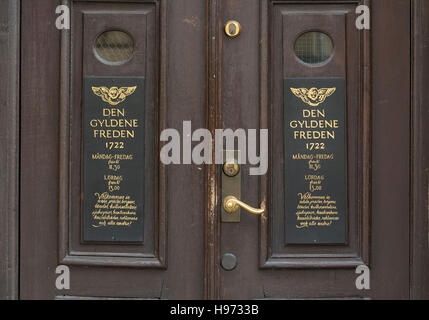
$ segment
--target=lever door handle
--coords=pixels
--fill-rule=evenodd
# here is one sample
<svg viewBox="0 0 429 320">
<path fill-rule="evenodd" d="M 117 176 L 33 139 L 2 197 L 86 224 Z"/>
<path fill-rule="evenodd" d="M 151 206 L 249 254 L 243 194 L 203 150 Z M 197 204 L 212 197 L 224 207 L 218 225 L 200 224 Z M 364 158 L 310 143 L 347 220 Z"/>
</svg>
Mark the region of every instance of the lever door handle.
<svg viewBox="0 0 429 320">
<path fill-rule="evenodd" d="M 237 199 L 236 197 L 232 196 L 226 196 L 224 200 L 223 204 L 225 212 L 232 214 L 233 213 L 237 211 L 239 207 L 240 207 L 255 215 L 260 215 L 264 213 L 266 209 L 262 208 L 258 209 L 252 207 Z"/>
</svg>

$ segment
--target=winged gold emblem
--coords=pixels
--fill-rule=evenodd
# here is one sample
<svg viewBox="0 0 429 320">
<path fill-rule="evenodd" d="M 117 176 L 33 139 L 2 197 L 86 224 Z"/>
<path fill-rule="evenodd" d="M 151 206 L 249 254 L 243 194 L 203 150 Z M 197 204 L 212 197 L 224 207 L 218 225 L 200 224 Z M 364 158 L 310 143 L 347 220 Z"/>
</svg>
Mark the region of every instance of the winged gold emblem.
<svg viewBox="0 0 429 320">
<path fill-rule="evenodd" d="M 108 103 L 113 106 L 117 105 L 125 100 L 127 96 L 129 96 L 134 93 L 137 87 L 138 86 L 130 87 L 119 87 L 121 88 L 115 87 L 108 88 L 106 87 L 103 86 L 99 87 L 92 87 L 92 92 L 93 90 L 94 94 L 101 97 L 103 101 Z"/>
<path fill-rule="evenodd" d="M 319 89 L 312 87 L 314 88 L 309 89 L 303 88 L 290 88 L 294 95 L 299 98 L 304 102 L 311 106 L 315 107 L 319 105 L 325 101 L 327 97 L 331 96 L 336 90 L 336 88 L 323 88 Z"/>
</svg>

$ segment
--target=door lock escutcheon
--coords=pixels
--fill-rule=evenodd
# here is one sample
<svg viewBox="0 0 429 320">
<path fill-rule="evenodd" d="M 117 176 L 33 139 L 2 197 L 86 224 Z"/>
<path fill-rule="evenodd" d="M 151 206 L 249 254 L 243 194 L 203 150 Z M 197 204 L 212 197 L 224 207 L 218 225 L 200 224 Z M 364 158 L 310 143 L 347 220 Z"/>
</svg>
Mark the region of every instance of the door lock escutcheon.
<svg viewBox="0 0 429 320">
<path fill-rule="evenodd" d="M 241 172 L 239 162 L 239 151 L 233 151 L 225 150 L 223 160 L 224 164 L 222 168 L 222 209 L 221 222 L 240 222 L 241 208 L 255 215 L 260 215 L 265 212 L 265 208 L 255 208 L 248 205 L 240 200 L 241 198 Z"/>
<path fill-rule="evenodd" d="M 234 177 L 235 176 L 239 173 L 240 169 L 240 167 L 236 159 L 232 159 L 234 160 L 228 160 L 223 166 L 223 173 L 230 177 Z"/>
<path fill-rule="evenodd" d="M 225 25 L 225 32 L 230 38 L 234 38 L 238 36 L 241 32 L 242 26 L 241 28 L 241 24 L 237 21 L 233 20 L 229 20 Z"/>
</svg>

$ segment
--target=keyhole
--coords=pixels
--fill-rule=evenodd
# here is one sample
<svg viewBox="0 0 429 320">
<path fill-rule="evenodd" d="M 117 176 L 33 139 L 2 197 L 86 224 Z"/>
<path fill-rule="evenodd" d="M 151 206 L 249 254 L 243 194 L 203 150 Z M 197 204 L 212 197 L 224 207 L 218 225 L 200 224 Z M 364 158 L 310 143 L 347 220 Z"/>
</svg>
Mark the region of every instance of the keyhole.
<svg viewBox="0 0 429 320">
<path fill-rule="evenodd" d="M 233 24 L 232 23 L 229 27 L 229 31 L 232 36 L 234 36 L 236 33 L 236 26 Z"/>
</svg>

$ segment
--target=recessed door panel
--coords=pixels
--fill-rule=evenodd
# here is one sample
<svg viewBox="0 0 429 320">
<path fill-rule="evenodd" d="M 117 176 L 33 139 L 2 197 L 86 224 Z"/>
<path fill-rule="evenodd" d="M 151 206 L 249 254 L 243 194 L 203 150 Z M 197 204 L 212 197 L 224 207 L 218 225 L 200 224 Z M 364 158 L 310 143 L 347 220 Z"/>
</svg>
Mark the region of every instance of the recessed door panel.
<svg viewBox="0 0 429 320">
<path fill-rule="evenodd" d="M 156 120 L 160 119 L 159 88 L 160 69 L 164 62 L 159 58 L 160 28 L 160 10 L 157 2 L 133 4 L 108 4 L 79 2 L 73 6 L 72 17 L 74 31 L 62 49 L 63 68 L 62 73 L 70 78 L 70 87 L 62 86 L 64 97 L 70 92 L 70 100 L 63 104 L 63 113 L 70 116 L 63 124 L 69 131 L 63 137 L 63 152 L 68 158 L 64 160 L 62 168 L 65 178 L 61 187 L 70 191 L 68 200 L 69 206 L 60 212 L 65 222 L 61 229 L 61 246 L 64 251 L 63 261 L 80 264 L 116 264 L 120 265 L 164 267 L 166 249 L 164 204 L 159 202 L 163 197 L 165 181 L 160 178 L 163 169 L 157 161 L 158 137 L 160 128 Z M 65 175 L 68 169 L 71 175 Z"/>
<path fill-rule="evenodd" d="M 262 266 L 294 267 L 352 267 L 368 261 L 368 212 L 360 205 L 369 199 L 360 191 L 364 183 L 368 183 L 367 166 L 370 155 L 368 151 L 368 137 L 363 129 L 371 126 L 363 116 L 369 107 L 367 93 L 361 90 L 369 79 L 363 67 L 370 57 L 360 55 L 369 43 L 355 27 L 355 6 L 350 4 L 319 4 L 307 5 L 289 4 L 285 2 L 271 6 L 270 25 L 272 29 L 271 58 L 268 73 L 272 80 L 272 87 L 268 92 L 272 101 L 268 125 L 271 133 L 271 166 L 267 183 L 272 191 L 268 194 L 269 224 L 261 226 L 270 234 L 262 246 Z"/>
</svg>

